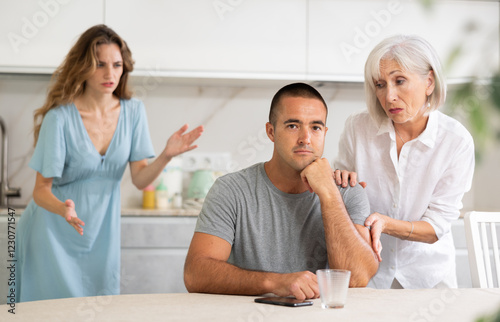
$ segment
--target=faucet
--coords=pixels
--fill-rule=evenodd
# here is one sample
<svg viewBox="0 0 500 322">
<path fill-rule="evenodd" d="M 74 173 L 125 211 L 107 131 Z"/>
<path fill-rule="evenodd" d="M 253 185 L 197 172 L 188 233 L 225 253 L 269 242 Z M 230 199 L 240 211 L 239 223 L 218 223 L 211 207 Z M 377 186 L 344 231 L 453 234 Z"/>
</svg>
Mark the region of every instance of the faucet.
<svg viewBox="0 0 500 322">
<path fill-rule="evenodd" d="M 4 120 L 0 116 L 0 128 L 2 136 L 2 146 L 1 150 L 2 156 L 1 160 L 0 187 L 0 208 L 8 206 L 8 197 L 21 197 L 20 188 L 13 188 L 9 187 L 8 180 L 8 168 L 7 164 L 8 156 L 8 141 L 7 132 Z"/>
</svg>

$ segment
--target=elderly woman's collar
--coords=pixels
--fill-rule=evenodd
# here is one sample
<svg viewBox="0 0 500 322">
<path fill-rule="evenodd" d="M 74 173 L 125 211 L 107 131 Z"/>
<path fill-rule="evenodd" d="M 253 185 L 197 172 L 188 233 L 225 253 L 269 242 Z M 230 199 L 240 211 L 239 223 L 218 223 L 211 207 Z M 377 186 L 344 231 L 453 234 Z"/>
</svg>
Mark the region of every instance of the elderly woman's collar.
<svg viewBox="0 0 500 322">
<path fill-rule="evenodd" d="M 437 136 L 439 119 L 438 115 L 439 111 L 434 111 L 429 114 L 429 119 L 426 127 L 424 131 L 420 135 L 417 139 L 430 148 L 434 147 L 436 140 Z M 382 134 L 389 133 L 391 139 L 395 140 L 394 132 L 394 128 L 392 122 L 388 117 L 384 122 L 382 122 L 378 129 L 377 136 Z"/>
</svg>

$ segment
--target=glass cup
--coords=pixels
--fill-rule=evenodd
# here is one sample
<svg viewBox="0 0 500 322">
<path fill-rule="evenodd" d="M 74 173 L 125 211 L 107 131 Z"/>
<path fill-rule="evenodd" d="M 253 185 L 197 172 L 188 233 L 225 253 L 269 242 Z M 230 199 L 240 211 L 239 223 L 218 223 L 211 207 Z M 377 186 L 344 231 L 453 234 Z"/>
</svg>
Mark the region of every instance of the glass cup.
<svg viewBox="0 0 500 322">
<path fill-rule="evenodd" d="M 349 270 L 333 269 L 321 269 L 316 271 L 319 288 L 322 308 L 343 308 L 346 301 L 347 293 L 348 290 L 351 272 Z"/>
</svg>

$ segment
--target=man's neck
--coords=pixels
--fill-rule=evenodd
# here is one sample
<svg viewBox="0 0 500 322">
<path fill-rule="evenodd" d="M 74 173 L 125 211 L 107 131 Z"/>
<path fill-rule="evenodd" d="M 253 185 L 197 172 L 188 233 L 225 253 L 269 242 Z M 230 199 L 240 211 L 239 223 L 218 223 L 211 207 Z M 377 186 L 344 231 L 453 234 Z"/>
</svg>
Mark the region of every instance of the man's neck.
<svg viewBox="0 0 500 322">
<path fill-rule="evenodd" d="M 281 191 L 291 194 L 297 194 L 302 193 L 308 190 L 307 186 L 301 179 L 300 174 L 301 172 L 295 170 L 286 165 L 280 164 L 274 158 L 264 164 L 264 168 L 267 175 L 273 185 Z"/>
</svg>

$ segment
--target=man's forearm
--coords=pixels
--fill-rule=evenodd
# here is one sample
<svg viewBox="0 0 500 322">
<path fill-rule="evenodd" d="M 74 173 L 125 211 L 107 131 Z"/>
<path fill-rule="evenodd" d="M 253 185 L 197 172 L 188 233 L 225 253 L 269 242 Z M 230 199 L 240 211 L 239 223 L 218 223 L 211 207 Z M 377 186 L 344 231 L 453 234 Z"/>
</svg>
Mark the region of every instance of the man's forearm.
<svg viewBox="0 0 500 322">
<path fill-rule="evenodd" d="M 362 287 L 366 286 L 370 279 L 376 272 L 378 268 L 378 260 L 369 242 L 362 237 L 354 225 L 349 216 L 339 193 L 326 196 L 320 197 L 326 242 L 328 251 L 329 266 L 332 268 L 346 269 L 351 271 L 350 287 Z"/>
<path fill-rule="evenodd" d="M 258 295 L 271 292 L 271 275 L 275 273 L 260 272 L 245 270 L 237 267 L 224 261 L 210 258 L 204 258 L 199 260 L 194 260 L 190 263 L 186 262 L 184 274 L 184 279 L 186 287 L 189 292 L 224 294 L 247 295 Z"/>
<path fill-rule="evenodd" d="M 191 292 L 244 295 L 261 295 L 267 293 L 273 293 L 279 296 L 293 296 L 301 300 L 308 298 L 315 298 L 319 297 L 319 290 L 315 273 L 308 271 L 297 272 L 284 274 L 278 273 L 245 270 L 223 261 L 211 258 L 204 258 L 190 262 L 186 262 L 184 277 L 186 288 Z"/>
</svg>

